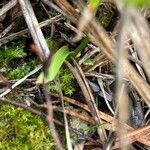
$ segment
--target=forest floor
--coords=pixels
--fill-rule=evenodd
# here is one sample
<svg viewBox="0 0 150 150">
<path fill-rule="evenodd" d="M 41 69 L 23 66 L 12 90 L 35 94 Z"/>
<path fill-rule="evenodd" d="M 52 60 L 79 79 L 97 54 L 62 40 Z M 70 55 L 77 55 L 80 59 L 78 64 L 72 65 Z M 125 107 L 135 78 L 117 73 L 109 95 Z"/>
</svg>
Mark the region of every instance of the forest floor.
<svg viewBox="0 0 150 150">
<path fill-rule="evenodd" d="M 132 3 L 136 6 L 123 5 L 123 3 L 112 0 L 104 0 L 99 4 L 95 1 L 84 1 L 54 0 L 53 2 L 46 0 L 35 1 L 9 0 L 2 0 L 0 3 L 0 109 L 0 149 L 31 150 L 63 149 L 74 150 L 127 149 L 148 150 L 150 147 L 150 76 L 150 8 L 140 7 L 138 3 Z M 140 5 L 147 5 L 146 1 L 145 3 Z"/>
</svg>

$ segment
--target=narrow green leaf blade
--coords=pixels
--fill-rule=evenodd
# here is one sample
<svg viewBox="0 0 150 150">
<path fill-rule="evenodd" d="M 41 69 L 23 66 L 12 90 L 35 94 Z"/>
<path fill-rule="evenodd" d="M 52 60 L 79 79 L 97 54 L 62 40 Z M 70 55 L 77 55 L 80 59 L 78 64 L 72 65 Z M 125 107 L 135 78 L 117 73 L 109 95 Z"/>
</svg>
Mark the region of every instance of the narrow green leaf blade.
<svg viewBox="0 0 150 150">
<path fill-rule="evenodd" d="M 78 53 L 85 49 L 87 45 L 89 42 L 89 38 L 87 37 L 85 37 L 81 42 L 71 54 L 71 57 L 75 57 Z"/>
<path fill-rule="evenodd" d="M 48 72 L 48 80 L 51 81 L 54 79 L 59 70 L 63 63 L 70 53 L 68 47 L 66 46 L 61 47 L 57 52 L 56 52 L 52 58 L 52 59 Z"/>
</svg>

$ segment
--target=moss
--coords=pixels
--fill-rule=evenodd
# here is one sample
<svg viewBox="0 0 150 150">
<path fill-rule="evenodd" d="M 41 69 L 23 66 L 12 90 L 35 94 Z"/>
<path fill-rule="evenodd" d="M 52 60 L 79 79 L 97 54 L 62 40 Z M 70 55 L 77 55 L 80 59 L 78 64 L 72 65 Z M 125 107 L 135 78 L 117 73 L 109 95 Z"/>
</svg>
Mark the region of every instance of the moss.
<svg viewBox="0 0 150 150">
<path fill-rule="evenodd" d="M 0 149 L 5 149 L 10 150 L 8 149 L 23 150 L 21 149 L 26 150 L 32 149 L 33 150 L 38 150 L 55 149 L 54 143 L 51 136 L 50 135 L 50 131 L 43 120 L 43 119 L 38 116 L 36 116 L 25 110 L 21 108 L 16 108 L 12 106 L 0 103 L 1 110 L 0 113 L 0 118 L 1 122 L 0 123 Z"/>
<path fill-rule="evenodd" d="M 116 8 L 112 5 L 110 4 L 101 4 L 98 9 L 96 16 L 99 22 L 106 28 L 109 26 L 114 18 Z"/>
<path fill-rule="evenodd" d="M 74 78 L 71 72 L 67 69 L 62 68 L 59 72 L 60 81 L 62 90 L 63 91 L 65 95 L 67 95 L 71 96 L 75 90 L 75 89 L 72 84 L 74 79 Z M 57 92 L 57 88 L 56 84 L 52 81 L 50 84 L 50 90 L 53 92 Z"/>
<path fill-rule="evenodd" d="M 0 109 L 1 107 L 0 116 L 0 121 L 1 119 L 0 126 L 0 149 L 13 150 L 46 150 L 51 149 L 51 150 L 55 149 L 54 141 L 53 140 L 50 134 L 50 131 L 46 124 L 44 120 L 38 116 L 34 115 L 27 111 L 21 108 L 17 108 L 13 106 L 7 105 L 3 103 L 0 103 Z M 24 52 L 24 48 L 25 46 L 23 41 L 21 41 L 14 43 L 10 44 L 7 46 L 2 46 L 0 49 L 0 69 L 4 70 L 5 77 L 9 80 L 15 79 L 19 79 L 23 77 L 36 67 L 40 62 L 38 58 L 34 57 L 34 58 L 30 56 L 29 59 L 26 53 Z M 75 89 L 72 87 L 73 76 L 69 70 L 65 68 L 62 68 L 59 73 L 60 77 L 61 84 L 63 91 L 66 95 L 71 95 Z M 6 97 L 10 99 L 14 99 L 17 101 L 25 101 L 25 98 L 28 94 L 27 95 L 22 92 L 16 91 L 18 92 L 13 92 L 9 93 Z M 52 91 L 57 91 L 56 86 L 53 81 L 52 83 L 51 81 L 50 86 Z M 49 38 L 48 37 L 47 41 L 49 48 L 53 46 L 53 40 Z M 22 86 L 24 88 L 29 86 L 31 86 L 24 83 Z M 64 131 L 61 130 L 62 135 L 64 135 Z"/>
<path fill-rule="evenodd" d="M 50 135 L 50 131 L 45 123 L 42 118 L 36 116 L 25 110 L 20 108 L 16 108 L 12 106 L 4 104 L 5 103 L 0 103 L 1 110 L 0 113 L 0 121 L 1 119 L 0 126 L 0 149 L 5 149 L 7 150 L 11 149 L 18 150 L 30 150 L 28 149 L 36 150 L 55 149 L 54 143 L 52 138 Z M 0 68 L 5 71 L 4 72 L 5 76 L 8 80 L 13 79 L 19 79 L 26 75 L 27 74 L 39 64 L 41 62 L 36 58 L 31 58 L 27 59 L 26 53 L 24 51 L 24 41 L 20 41 L 15 43 L 10 44 L 7 46 L 2 46 L 0 49 Z M 8 98 L 15 98 L 18 102 L 19 95 L 13 92 L 7 95 Z M 49 43 L 50 45 L 50 41 L 48 39 Z"/>
<path fill-rule="evenodd" d="M 23 58 L 25 55 L 24 50 L 23 52 L 24 44 L 21 42 L 16 43 L 18 44 L 13 43 L 10 45 L 8 46 L 4 45 L 6 46 L 1 46 L 0 49 L 0 67 L 3 67 L 8 65 L 11 61 L 12 60 L 15 58 Z"/>
<path fill-rule="evenodd" d="M 10 70 L 7 74 L 7 79 L 17 79 L 21 78 L 27 74 L 28 74 L 28 73 L 30 69 L 29 67 L 26 63 L 24 64 L 23 65 L 16 68 L 17 69 Z"/>
</svg>

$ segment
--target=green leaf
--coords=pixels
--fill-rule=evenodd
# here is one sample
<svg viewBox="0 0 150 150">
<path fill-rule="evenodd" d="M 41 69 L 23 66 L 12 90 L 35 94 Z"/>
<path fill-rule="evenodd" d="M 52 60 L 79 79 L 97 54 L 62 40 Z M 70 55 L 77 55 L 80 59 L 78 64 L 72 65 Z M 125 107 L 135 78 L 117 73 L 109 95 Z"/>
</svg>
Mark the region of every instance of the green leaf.
<svg viewBox="0 0 150 150">
<path fill-rule="evenodd" d="M 36 81 L 36 84 L 42 84 L 44 81 L 44 74 L 45 73 L 41 72 Z"/>
<path fill-rule="evenodd" d="M 137 7 L 142 7 L 144 6 L 149 7 L 150 5 L 150 0 L 124 0 L 124 1 L 127 5 Z"/>
<path fill-rule="evenodd" d="M 98 7 L 100 3 L 100 0 L 88 0 L 89 5 L 90 5 L 95 8 L 96 7 Z"/>
<path fill-rule="evenodd" d="M 52 60 L 49 68 L 48 75 L 48 80 L 51 81 L 54 79 L 60 68 L 67 57 L 71 52 L 69 52 L 69 50 L 67 46 L 64 46 L 62 47 L 56 52 L 52 58 Z"/>
<path fill-rule="evenodd" d="M 58 72 L 59 72 L 59 70 L 65 60 L 68 56 L 70 57 L 74 57 L 86 47 L 89 41 L 89 38 L 87 37 L 86 36 L 76 48 L 73 52 L 70 52 L 67 46 L 64 46 L 59 49 L 54 55 L 52 58 L 52 60 L 49 68 L 47 77 L 44 78 L 44 73 L 42 72 L 39 76 L 36 82 L 38 84 L 42 84 L 43 82 L 46 83 L 53 80 Z"/>
<path fill-rule="evenodd" d="M 36 82 L 37 83 L 43 83 L 43 80 L 45 84 L 46 83 L 53 80 L 59 71 L 60 68 L 65 60 L 71 52 L 69 52 L 69 50 L 67 46 L 64 46 L 62 47 L 54 54 L 52 58 L 51 63 L 48 70 L 48 74 L 45 78 L 44 75 L 45 74 L 41 73 Z"/>
<path fill-rule="evenodd" d="M 75 57 L 78 53 L 85 49 L 87 45 L 89 42 L 89 38 L 87 37 L 85 37 L 81 42 L 71 54 L 71 57 Z"/>
</svg>

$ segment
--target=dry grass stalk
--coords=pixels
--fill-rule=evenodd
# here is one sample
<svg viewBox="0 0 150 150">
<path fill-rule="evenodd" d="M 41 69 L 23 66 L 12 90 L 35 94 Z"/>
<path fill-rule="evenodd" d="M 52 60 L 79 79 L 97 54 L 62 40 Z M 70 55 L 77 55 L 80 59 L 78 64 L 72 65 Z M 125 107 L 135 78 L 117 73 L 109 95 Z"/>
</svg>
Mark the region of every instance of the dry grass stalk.
<svg viewBox="0 0 150 150">
<path fill-rule="evenodd" d="M 67 144 L 67 149 L 69 150 L 73 150 L 70 136 L 69 130 L 69 126 L 66 113 L 65 109 L 66 111 L 63 97 L 62 89 L 61 91 L 61 86 L 59 78 L 59 77 L 60 76 L 56 77 L 55 82 L 57 86 L 59 95 L 61 102 L 63 113 L 65 127 L 65 131 Z"/>
<path fill-rule="evenodd" d="M 101 49 L 112 62 L 117 64 L 118 60 L 117 55 L 115 49 L 115 44 L 109 37 L 103 28 L 97 23 L 95 19 L 92 19 L 90 23 L 87 26 L 85 30 L 85 32 L 90 38 L 93 43 L 101 48 Z M 121 64 L 122 70 L 122 75 L 128 78 L 128 79 L 133 85 L 139 93 L 148 106 L 150 106 L 150 95 L 149 90 L 150 92 L 150 87 L 147 82 L 142 79 L 142 78 L 133 67 L 129 62 L 130 61 L 126 58 L 128 57 L 121 57 L 120 59 L 122 58 Z M 61 0 L 54 0 L 71 19 L 75 24 L 80 17 L 79 16 L 79 15 L 71 5 L 65 0 L 59 1 Z M 126 122 L 127 118 L 127 107 L 126 107 L 120 116 L 122 116 L 125 111 L 126 113 L 125 118 L 119 118 L 122 120 Z M 123 103 L 119 105 L 121 106 L 125 103 Z M 122 102 L 125 102 L 125 98 L 124 101 Z M 120 107 L 120 108 L 121 109 L 123 107 Z M 123 135 L 123 134 L 124 133 L 120 134 Z M 123 144 L 123 142 L 121 143 Z M 123 147 L 123 145 L 121 146 Z M 100 57 L 100 54 L 99 55 Z M 120 88 L 120 85 L 119 86 Z M 122 138 L 123 140 L 123 137 Z"/>
<path fill-rule="evenodd" d="M 115 45 L 109 37 L 104 29 L 97 23 L 95 19 L 92 19 L 91 21 L 85 30 L 85 31 L 90 38 L 93 43 L 102 49 L 102 50 L 111 61 L 115 63 L 116 61 L 115 49 Z M 133 85 L 142 97 L 145 102 L 149 105 L 150 101 L 150 87 L 141 77 L 131 65 L 128 60 L 124 60 L 123 65 L 124 71 L 129 80 Z M 55 1 L 60 8 L 65 12 L 75 24 L 78 23 L 79 17 L 79 15 L 75 9 L 65 0 L 55 0 Z"/>
<path fill-rule="evenodd" d="M 132 22 L 131 20 L 130 24 L 129 22 L 130 28 L 128 29 L 132 40 L 134 43 L 135 47 L 137 50 L 140 57 L 144 64 L 144 68 L 146 72 L 149 79 L 150 79 L 150 59 L 149 61 L 150 55 L 150 50 L 149 52 L 150 46 L 149 40 L 150 38 L 150 34 L 149 29 L 145 21 L 141 15 L 138 11 L 134 10 L 130 12 L 130 9 L 128 12 L 132 14 L 130 14 Z"/>
<path fill-rule="evenodd" d="M 97 106 L 96 106 L 94 101 L 93 96 L 87 83 L 86 82 L 85 78 L 82 72 L 81 73 L 81 69 L 80 71 L 78 66 L 78 68 L 74 68 L 70 63 L 66 62 L 66 63 L 68 67 L 71 71 L 75 77 L 78 82 L 79 85 L 81 89 L 87 103 L 89 108 L 90 108 L 91 112 L 92 115 L 95 120 L 96 123 L 100 126 L 102 122 L 98 113 L 98 111 Z M 100 127 L 96 128 L 98 129 L 98 133 L 102 142 L 104 142 L 106 138 L 106 134 L 104 129 Z"/>
<path fill-rule="evenodd" d="M 3 6 L 0 10 L 0 16 L 1 16 L 11 9 L 12 8 L 17 4 L 17 0 L 11 0 L 10 2 Z"/>
<path fill-rule="evenodd" d="M 31 33 L 33 39 L 39 50 L 40 55 L 43 61 L 46 60 L 46 57 L 47 59 L 50 53 L 49 49 L 46 42 L 43 34 L 38 23 L 37 19 L 35 15 L 32 7 L 30 2 L 28 0 L 24 1 L 25 0 L 19 0 L 19 3 L 23 13 L 25 19 L 29 29 Z"/>
<path fill-rule="evenodd" d="M 13 33 L 5 37 L 1 38 L 0 39 L 0 46 L 7 43 L 12 41 L 13 40 L 19 39 L 20 38 L 24 36 L 26 36 L 26 34 L 29 34 L 29 29 L 28 28 L 15 33 Z M 40 28 L 42 28 L 56 22 L 60 22 L 58 21 L 62 20 L 62 16 L 61 15 L 57 15 L 59 16 L 56 16 L 50 19 L 48 19 L 44 21 L 39 23 Z"/>
<path fill-rule="evenodd" d="M 127 36 L 127 31 L 126 33 L 127 28 L 126 24 L 127 26 L 128 17 L 124 15 L 122 15 L 120 26 L 120 32 L 116 47 L 117 51 L 116 55 L 117 61 L 116 66 L 117 82 L 117 86 L 116 97 L 117 105 L 116 103 L 118 110 L 118 118 L 121 123 L 123 123 L 127 124 L 128 118 L 128 114 L 129 110 L 128 109 L 129 101 L 127 96 L 126 85 L 125 81 L 122 79 L 125 78 L 125 73 L 123 67 L 122 69 L 123 64 L 123 60 L 127 59 L 127 49 L 125 49 L 125 40 Z M 127 132 L 127 131 L 122 124 L 116 124 L 116 128 L 118 127 L 117 133 L 118 131 L 118 136 L 120 139 L 120 146 L 122 150 L 126 150 L 129 148 L 127 147 L 126 146 L 126 142 L 128 142 L 129 141 L 124 142 L 125 136 Z M 124 11 L 126 10 L 125 8 Z"/>
</svg>

